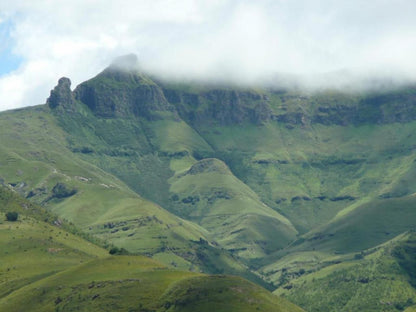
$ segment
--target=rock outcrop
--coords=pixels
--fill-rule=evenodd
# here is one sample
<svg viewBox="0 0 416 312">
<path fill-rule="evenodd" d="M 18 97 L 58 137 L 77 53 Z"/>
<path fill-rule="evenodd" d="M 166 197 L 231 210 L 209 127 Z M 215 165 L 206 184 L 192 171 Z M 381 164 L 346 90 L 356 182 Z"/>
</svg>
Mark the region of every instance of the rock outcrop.
<svg viewBox="0 0 416 312">
<path fill-rule="evenodd" d="M 75 110 L 75 100 L 70 88 L 71 84 L 70 78 L 63 77 L 59 79 L 58 84 L 53 90 L 51 90 L 50 96 L 47 100 L 47 105 L 52 109 L 57 111 L 74 112 Z"/>
</svg>

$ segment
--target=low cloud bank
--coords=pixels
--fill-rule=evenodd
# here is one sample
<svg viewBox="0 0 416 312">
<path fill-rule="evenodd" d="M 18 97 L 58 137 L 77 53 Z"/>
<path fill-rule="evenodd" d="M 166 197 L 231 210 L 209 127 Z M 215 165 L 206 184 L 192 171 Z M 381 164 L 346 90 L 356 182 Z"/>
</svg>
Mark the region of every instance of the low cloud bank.
<svg viewBox="0 0 416 312">
<path fill-rule="evenodd" d="M 91 77 L 108 65 L 117 56 L 133 52 L 138 55 L 140 66 L 146 70 L 165 77 L 190 80 L 194 79 L 245 84 L 270 84 L 307 89 L 336 88 L 350 90 L 360 90 L 416 82 L 416 37 L 415 0 L 387 1 L 383 0 L 365 1 L 354 0 L 343 3 L 328 0 L 314 1 L 278 1 L 264 0 L 254 1 L 221 0 L 202 1 L 192 0 L 176 1 L 164 0 L 142 1 L 125 0 L 121 2 L 108 1 L 88 1 L 74 0 L 68 3 L 46 1 L 10 1 L 0 0 L 0 28 L 7 23 L 11 42 L 10 52 L 21 58 L 22 62 L 18 68 L 0 77 L 0 110 L 43 103 L 59 77 L 66 76 L 71 78 L 73 86 Z"/>
</svg>

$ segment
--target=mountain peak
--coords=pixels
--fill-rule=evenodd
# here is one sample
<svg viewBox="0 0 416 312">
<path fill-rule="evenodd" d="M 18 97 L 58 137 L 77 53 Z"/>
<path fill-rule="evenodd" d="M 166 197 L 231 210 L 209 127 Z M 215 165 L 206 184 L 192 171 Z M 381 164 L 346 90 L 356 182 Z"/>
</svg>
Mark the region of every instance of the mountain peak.
<svg viewBox="0 0 416 312">
<path fill-rule="evenodd" d="M 132 54 L 128 54 L 117 58 L 102 72 L 95 77 L 78 85 L 74 92 L 75 99 L 85 104 L 98 116 L 109 118 L 110 117 L 124 117 L 139 116 L 151 119 L 158 119 L 157 112 L 175 112 L 175 108 L 169 104 L 164 96 L 162 89 L 148 77 L 140 72 L 138 59 L 136 55 Z M 177 113 L 173 113 L 174 119 Z"/>
<path fill-rule="evenodd" d="M 66 88 L 70 88 L 71 84 L 71 80 L 70 79 L 66 77 L 63 77 L 58 80 L 58 86 L 60 86 Z"/>
<path fill-rule="evenodd" d="M 111 69 L 126 71 L 137 70 L 139 66 L 138 58 L 137 55 L 133 54 L 128 54 L 126 55 L 120 56 L 113 60 L 109 67 Z"/>
</svg>

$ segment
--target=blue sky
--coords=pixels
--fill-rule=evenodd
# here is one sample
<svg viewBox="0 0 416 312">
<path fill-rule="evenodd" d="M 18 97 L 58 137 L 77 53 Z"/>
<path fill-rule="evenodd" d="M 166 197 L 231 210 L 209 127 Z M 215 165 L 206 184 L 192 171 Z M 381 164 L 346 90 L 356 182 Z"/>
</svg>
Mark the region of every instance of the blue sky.
<svg viewBox="0 0 416 312">
<path fill-rule="evenodd" d="M 12 71 L 18 69 L 18 68 L 22 61 L 21 57 L 14 54 L 13 49 L 14 42 L 11 36 L 11 32 L 13 28 L 13 24 L 9 19 L 0 23 L 0 76 L 7 74 Z"/>
<path fill-rule="evenodd" d="M 368 82 L 384 79 L 400 83 L 414 83 L 416 79 L 416 0 L 255 0 L 88 0 L 55 1 L 47 0 L 0 0 L 0 61 L 0 110 L 43 104 L 60 77 L 70 77 L 73 87 L 97 74 L 117 56 L 130 53 L 136 53 L 143 68 L 161 75 L 191 79 L 230 80 L 238 83 L 253 84 L 277 74 L 279 83 L 285 86 L 295 82 L 306 88 L 355 88 L 362 89 L 374 86 Z"/>
</svg>

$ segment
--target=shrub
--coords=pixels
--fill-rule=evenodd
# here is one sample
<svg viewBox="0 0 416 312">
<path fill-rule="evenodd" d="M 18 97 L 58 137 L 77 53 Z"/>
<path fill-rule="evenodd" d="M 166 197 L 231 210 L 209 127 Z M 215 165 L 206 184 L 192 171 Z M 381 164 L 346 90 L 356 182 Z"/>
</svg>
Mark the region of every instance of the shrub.
<svg viewBox="0 0 416 312">
<path fill-rule="evenodd" d="M 109 250 L 109 254 L 114 255 L 127 255 L 128 253 L 129 252 L 125 249 L 123 248 L 113 247 Z"/>
<path fill-rule="evenodd" d="M 18 213 L 16 212 L 7 212 L 6 215 L 6 219 L 7 221 L 11 221 L 12 222 L 17 221 L 18 217 Z"/>
<path fill-rule="evenodd" d="M 65 184 L 61 183 L 58 183 L 53 187 L 52 192 L 52 197 L 59 198 L 57 199 L 69 197 L 75 194 L 78 191 L 74 188 L 72 189 L 67 187 Z"/>
<path fill-rule="evenodd" d="M 119 251 L 120 250 L 116 247 L 114 247 L 110 249 L 109 254 L 113 255 L 118 253 Z"/>
</svg>

